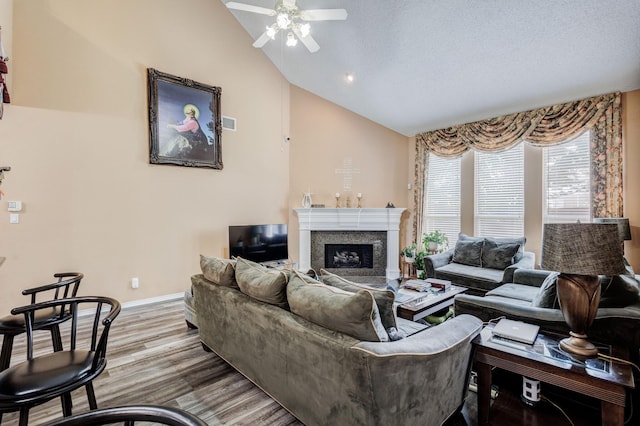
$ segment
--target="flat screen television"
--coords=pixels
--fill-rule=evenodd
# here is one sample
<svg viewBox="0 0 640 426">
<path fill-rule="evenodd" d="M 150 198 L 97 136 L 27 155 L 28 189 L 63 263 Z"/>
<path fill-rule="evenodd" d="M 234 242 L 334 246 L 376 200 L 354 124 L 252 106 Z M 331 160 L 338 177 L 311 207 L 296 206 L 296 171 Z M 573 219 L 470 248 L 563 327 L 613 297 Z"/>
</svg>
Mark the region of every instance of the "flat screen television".
<svg viewBox="0 0 640 426">
<path fill-rule="evenodd" d="M 287 224 L 267 224 L 265 225 L 237 225 L 229 226 L 229 251 L 230 257 L 239 257 L 256 262 L 268 262 L 288 259 L 288 233 Z"/>
</svg>

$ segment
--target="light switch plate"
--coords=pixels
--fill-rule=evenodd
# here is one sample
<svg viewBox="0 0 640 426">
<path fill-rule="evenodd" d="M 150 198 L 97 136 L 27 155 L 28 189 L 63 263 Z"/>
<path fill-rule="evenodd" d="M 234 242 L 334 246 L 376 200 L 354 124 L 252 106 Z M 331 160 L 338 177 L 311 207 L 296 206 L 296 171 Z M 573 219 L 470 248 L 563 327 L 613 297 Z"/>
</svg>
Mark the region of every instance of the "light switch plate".
<svg viewBox="0 0 640 426">
<path fill-rule="evenodd" d="M 21 201 L 7 201 L 8 211 L 12 212 L 17 212 L 22 210 L 22 205 Z"/>
<path fill-rule="evenodd" d="M 11 213 L 13 214 L 10 214 L 10 224 L 19 224 L 19 214 L 15 213 Z"/>
</svg>

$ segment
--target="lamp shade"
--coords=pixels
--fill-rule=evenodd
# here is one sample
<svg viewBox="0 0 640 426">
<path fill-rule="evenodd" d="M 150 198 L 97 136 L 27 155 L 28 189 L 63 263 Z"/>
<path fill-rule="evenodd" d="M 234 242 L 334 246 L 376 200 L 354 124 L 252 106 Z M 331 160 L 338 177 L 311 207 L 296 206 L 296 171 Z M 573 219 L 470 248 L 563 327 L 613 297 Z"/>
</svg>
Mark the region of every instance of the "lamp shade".
<svg viewBox="0 0 640 426">
<path fill-rule="evenodd" d="M 565 223 L 561 224 L 544 224 L 541 268 L 567 274 L 588 275 L 614 275 L 624 273 L 625 269 L 624 260 L 617 225 L 613 223 Z"/>
<path fill-rule="evenodd" d="M 592 223 L 613 223 L 617 225 L 620 238 L 621 241 L 630 240 L 632 239 L 631 234 L 630 226 L 628 218 L 594 218 Z"/>
</svg>

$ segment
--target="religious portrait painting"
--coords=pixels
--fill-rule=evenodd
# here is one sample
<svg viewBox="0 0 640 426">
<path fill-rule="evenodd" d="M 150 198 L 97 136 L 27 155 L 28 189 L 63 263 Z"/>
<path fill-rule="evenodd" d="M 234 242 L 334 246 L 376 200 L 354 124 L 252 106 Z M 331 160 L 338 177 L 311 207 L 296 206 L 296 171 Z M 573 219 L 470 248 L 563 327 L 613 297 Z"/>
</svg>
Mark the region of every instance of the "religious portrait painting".
<svg viewBox="0 0 640 426">
<path fill-rule="evenodd" d="M 221 88 L 207 85 L 185 78 L 178 77 L 149 68 L 147 73 L 148 83 L 150 146 L 150 163 L 219 169 L 223 167 L 221 151 L 221 115 L 220 108 Z"/>
</svg>

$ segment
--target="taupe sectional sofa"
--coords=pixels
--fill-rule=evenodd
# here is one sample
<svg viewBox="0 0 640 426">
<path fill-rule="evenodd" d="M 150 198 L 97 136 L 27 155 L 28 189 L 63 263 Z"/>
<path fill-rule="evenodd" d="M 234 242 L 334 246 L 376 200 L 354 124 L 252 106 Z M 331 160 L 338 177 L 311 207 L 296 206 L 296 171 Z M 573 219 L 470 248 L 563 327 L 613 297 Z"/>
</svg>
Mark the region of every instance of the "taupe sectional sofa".
<svg viewBox="0 0 640 426">
<path fill-rule="evenodd" d="M 471 341 L 481 329 L 481 321 L 470 315 L 461 315 L 435 327 L 427 327 L 396 318 L 393 312 L 393 292 L 386 290 L 369 290 L 343 280 L 339 288 L 321 283 L 300 273 L 271 270 L 241 259 L 234 261 L 202 257 L 203 274 L 193 275 L 192 280 L 200 337 L 203 344 L 225 360 L 307 425 L 439 425 L 462 407 L 466 393 L 471 359 Z M 386 333 L 394 323 L 408 337 L 390 341 L 398 335 Z M 351 293 L 342 289 L 351 284 L 356 286 Z"/>
</svg>

